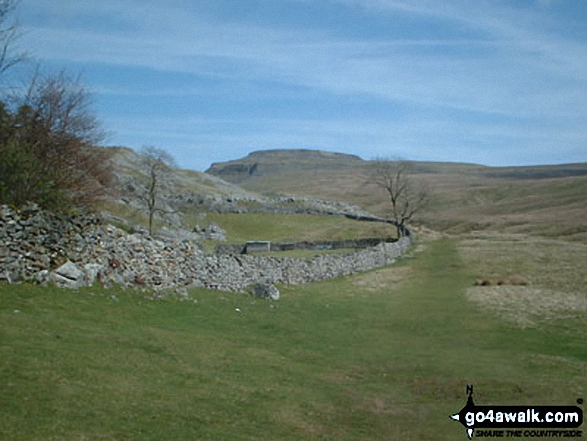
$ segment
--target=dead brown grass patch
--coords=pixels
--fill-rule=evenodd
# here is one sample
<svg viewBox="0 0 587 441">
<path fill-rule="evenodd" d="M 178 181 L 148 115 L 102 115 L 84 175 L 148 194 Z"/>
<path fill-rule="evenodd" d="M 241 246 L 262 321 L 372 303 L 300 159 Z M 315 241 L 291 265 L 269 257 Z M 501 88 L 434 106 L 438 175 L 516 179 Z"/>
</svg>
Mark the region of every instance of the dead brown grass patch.
<svg viewBox="0 0 587 441">
<path fill-rule="evenodd" d="M 491 309 L 504 319 L 521 327 L 533 327 L 544 321 L 566 318 L 575 318 L 587 311 L 587 297 L 581 293 L 568 293 L 540 288 L 524 286 L 503 286 L 483 286 L 471 288 L 467 291 L 467 298 L 477 303 L 482 307 Z"/>
<path fill-rule="evenodd" d="M 587 273 L 584 269 L 587 265 L 587 246 L 583 244 L 521 235 L 500 235 L 478 233 L 459 243 L 459 251 L 470 270 L 479 276 L 474 286 L 468 290 L 467 297 L 481 306 L 495 311 L 504 319 L 523 327 L 534 326 L 544 321 L 584 316 L 587 311 Z"/>
<path fill-rule="evenodd" d="M 493 280 L 495 285 L 498 280 L 511 282 L 504 284 L 520 285 L 525 279 L 530 285 L 540 288 L 544 288 L 559 292 L 584 292 L 587 285 L 587 273 L 584 269 L 587 265 L 587 245 L 551 239 L 538 238 L 525 235 L 489 235 L 479 234 L 459 242 L 459 252 L 472 272 L 477 274 L 479 279 Z"/>
<path fill-rule="evenodd" d="M 380 395 L 356 397 L 353 401 L 353 408 L 370 413 L 378 417 L 382 417 L 401 416 L 412 415 L 413 411 L 399 404 L 392 401 L 389 396 Z"/>
</svg>

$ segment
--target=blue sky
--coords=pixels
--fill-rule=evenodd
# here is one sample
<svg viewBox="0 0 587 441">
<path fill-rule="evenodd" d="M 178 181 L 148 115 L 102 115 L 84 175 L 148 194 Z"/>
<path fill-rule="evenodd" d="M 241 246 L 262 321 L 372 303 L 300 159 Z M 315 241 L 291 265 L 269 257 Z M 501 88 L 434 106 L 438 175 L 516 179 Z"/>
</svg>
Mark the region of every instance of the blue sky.
<svg viewBox="0 0 587 441">
<path fill-rule="evenodd" d="M 472 162 L 489 165 L 523 165 L 587 161 L 587 4 L 586 0 L 125 0 L 22 0 L 19 15 L 24 35 L 20 43 L 46 68 L 80 73 L 94 95 L 96 113 L 110 134 L 108 144 L 138 148 L 151 144 L 169 151 L 182 167 L 203 170 L 213 162 L 235 159 L 255 150 L 278 148 L 312 148 L 356 154 L 366 159 L 385 155 L 417 160 Z"/>
</svg>

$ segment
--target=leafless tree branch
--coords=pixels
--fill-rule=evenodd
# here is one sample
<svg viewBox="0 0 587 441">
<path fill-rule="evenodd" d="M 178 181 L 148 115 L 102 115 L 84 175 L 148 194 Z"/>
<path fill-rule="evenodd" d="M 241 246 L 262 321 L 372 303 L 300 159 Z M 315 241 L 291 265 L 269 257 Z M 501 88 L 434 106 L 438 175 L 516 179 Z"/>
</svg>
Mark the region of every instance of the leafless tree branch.
<svg viewBox="0 0 587 441">
<path fill-rule="evenodd" d="M 149 234 L 152 235 L 153 229 L 153 221 L 155 213 L 160 212 L 168 212 L 161 207 L 160 192 L 161 188 L 165 183 L 170 168 L 174 166 L 175 162 L 172 156 L 164 150 L 153 146 L 146 146 L 140 151 L 141 161 L 141 167 L 147 176 L 143 193 L 139 193 L 139 197 L 146 206 L 149 222 Z"/>
<path fill-rule="evenodd" d="M 12 0 L 0 0 L 0 73 L 4 72 L 15 65 L 24 61 L 28 58 L 26 52 L 17 50 L 16 44 L 21 35 L 17 21 L 13 18 L 18 5 L 18 1 Z"/>
<path fill-rule="evenodd" d="M 414 216 L 425 208 L 429 198 L 429 192 L 427 188 L 421 184 L 417 186 L 411 175 L 412 171 L 412 164 L 408 161 L 379 158 L 372 162 L 372 171 L 369 180 L 371 182 L 384 191 L 389 201 L 390 215 L 397 227 L 398 237 L 402 235 L 405 228 L 406 223 L 413 219 Z"/>
</svg>

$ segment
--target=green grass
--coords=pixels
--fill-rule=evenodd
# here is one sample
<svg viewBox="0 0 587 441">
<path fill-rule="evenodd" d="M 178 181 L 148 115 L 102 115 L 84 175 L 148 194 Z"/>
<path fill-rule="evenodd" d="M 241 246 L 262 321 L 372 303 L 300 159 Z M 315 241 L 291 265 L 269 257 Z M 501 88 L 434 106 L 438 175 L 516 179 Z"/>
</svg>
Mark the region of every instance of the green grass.
<svg viewBox="0 0 587 441">
<path fill-rule="evenodd" d="M 290 241 L 319 241 L 342 240 L 381 237 L 379 238 L 393 237 L 397 235 L 396 229 L 387 224 L 368 222 L 360 222 L 342 217 L 292 214 L 248 213 L 241 214 L 233 213 L 188 213 L 181 216 L 185 228 L 191 229 L 197 224 L 205 228 L 211 223 L 215 223 L 227 231 L 227 239 L 229 243 L 244 243 L 249 240 Z M 132 224 L 147 228 L 148 220 L 146 214 L 132 207 L 119 204 L 111 204 L 103 203 L 100 208 L 107 210 L 114 215 L 127 220 Z M 166 224 L 155 217 L 154 226 L 155 232 Z M 218 242 L 205 241 L 204 245 L 212 251 Z M 123 225 L 113 223 L 117 228 Z"/>
<path fill-rule="evenodd" d="M 341 217 L 294 214 L 287 215 L 279 214 L 255 213 L 238 214 L 228 213 L 208 213 L 205 218 L 200 224 L 205 225 L 212 222 L 217 224 L 227 231 L 227 238 L 230 243 L 243 243 L 250 240 L 291 241 L 313 241 L 342 240 L 375 237 L 394 237 L 396 231 L 391 225 L 371 222 L 359 222 Z"/>
<path fill-rule="evenodd" d="M 182 302 L 173 297 L 157 302 L 138 291 L 87 289 L 75 292 L 22 285 L 0 287 L 0 432 L 4 439 L 17 440 L 376 440 L 445 440 L 466 439 L 463 427 L 447 418 L 465 404 L 465 384 L 474 383 L 477 404 L 572 404 L 587 393 L 587 320 L 573 334 L 564 334 L 557 328 L 519 330 L 465 299 L 465 291 L 475 277 L 464 264 L 453 241 L 438 241 L 394 267 L 378 270 L 377 275 L 397 270 L 405 275 L 401 281 L 372 290 L 363 289 L 356 283 L 363 275 L 308 285 L 281 287 L 282 297 L 278 302 L 257 301 L 246 295 L 196 290 L 189 292 L 193 300 Z"/>
</svg>

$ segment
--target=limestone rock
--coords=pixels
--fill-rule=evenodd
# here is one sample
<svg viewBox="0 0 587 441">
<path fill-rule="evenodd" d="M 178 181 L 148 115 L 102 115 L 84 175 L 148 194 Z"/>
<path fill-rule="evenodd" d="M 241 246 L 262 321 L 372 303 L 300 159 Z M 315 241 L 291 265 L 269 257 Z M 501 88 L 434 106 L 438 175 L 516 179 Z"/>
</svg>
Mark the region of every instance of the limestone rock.
<svg viewBox="0 0 587 441">
<path fill-rule="evenodd" d="M 203 228 L 198 225 L 194 228 L 195 233 L 200 234 L 204 239 L 211 240 L 222 241 L 226 241 L 226 231 L 216 224 L 211 223 L 205 228 Z"/>
<path fill-rule="evenodd" d="M 86 286 L 92 286 L 100 277 L 100 275 L 104 273 L 105 269 L 103 265 L 95 263 L 89 263 L 84 266 L 84 273 L 85 279 L 84 281 Z"/>
<path fill-rule="evenodd" d="M 77 289 L 84 285 L 85 279 L 85 275 L 83 271 L 78 268 L 75 264 L 68 260 L 67 262 L 51 273 L 50 278 L 57 286 L 72 289 Z"/>
<path fill-rule="evenodd" d="M 181 228 L 175 229 L 177 230 L 172 230 L 166 227 L 162 227 L 157 233 L 156 237 L 161 240 L 180 241 L 188 240 L 195 241 L 199 240 L 199 235 L 194 232 L 189 231 Z"/>
<path fill-rule="evenodd" d="M 262 298 L 267 298 L 273 300 L 278 300 L 280 297 L 280 293 L 278 289 L 272 284 L 267 284 L 259 283 L 252 286 L 251 293 L 257 297 Z"/>
<path fill-rule="evenodd" d="M 50 272 L 47 270 L 41 270 L 35 275 L 35 279 L 37 283 L 43 286 L 47 286 L 50 279 Z"/>
</svg>

